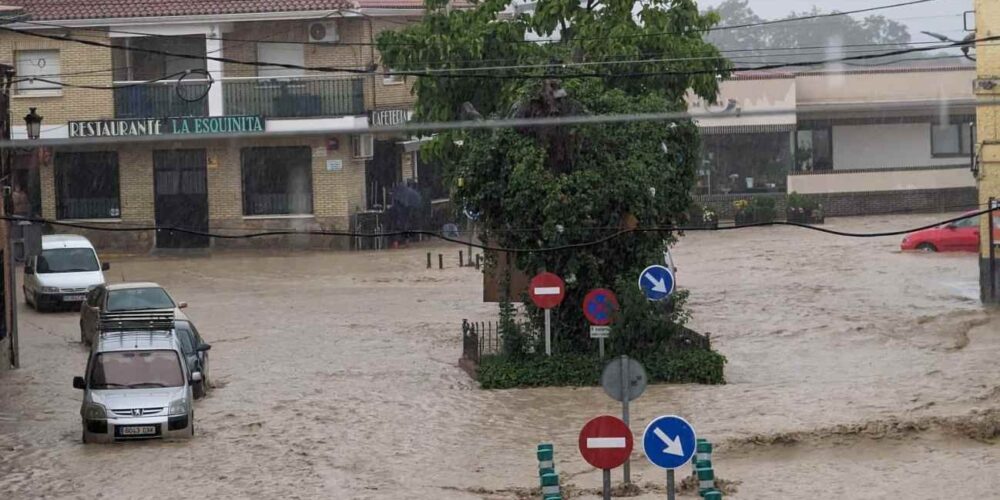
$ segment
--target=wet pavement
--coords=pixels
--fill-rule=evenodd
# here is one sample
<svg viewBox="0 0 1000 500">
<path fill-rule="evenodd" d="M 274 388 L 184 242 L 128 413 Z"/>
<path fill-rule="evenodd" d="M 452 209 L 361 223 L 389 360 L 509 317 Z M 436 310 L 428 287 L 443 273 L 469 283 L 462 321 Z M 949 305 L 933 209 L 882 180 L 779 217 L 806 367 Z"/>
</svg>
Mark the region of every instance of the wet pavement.
<svg viewBox="0 0 1000 500">
<path fill-rule="evenodd" d="M 80 345 L 77 312 L 39 314 L 20 306 L 22 369 L 0 374 L 0 498 L 304 498 L 514 499 L 536 483 L 535 444 L 555 442 L 557 470 L 588 499 L 601 478 L 584 463 L 574 448 L 579 427 L 592 416 L 620 410 L 599 388 L 557 388 L 482 392 L 458 367 L 461 319 L 494 319 L 495 305 L 481 303 L 481 276 L 472 269 L 456 267 L 458 247 L 440 247 L 450 268 L 425 270 L 425 247 L 372 253 L 219 254 L 209 257 L 147 257 L 113 261 L 110 281 L 157 281 L 191 306 L 187 311 L 209 343 L 214 392 L 196 405 L 196 438 L 190 442 L 151 442 L 89 447 L 80 444 L 79 394 L 69 382 L 83 371 L 86 353 Z M 734 498 L 902 498 L 995 497 L 1000 486 L 1000 447 L 993 443 L 1000 432 L 1000 317 L 984 312 L 978 301 L 976 256 L 969 254 L 899 254 L 899 238 L 848 239 L 787 227 L 686 234 L 674 252 L 680 286 L 691 289 L 692 327 L 712 333 L 714 345 L 729 358 L 727 386 L 654 385 L 631 406 L 634 430 L 660 413 L 678 413 L 719 446 L 714 462 L 718 476 L 737 482 Z M 872 231 L 919 225 L 945 216 L 914 215 L 831 219 L 827 228 Z M 648 498 L 661 498 L 662 474 L 635 453 L 633 473 Z"/>
</svg>

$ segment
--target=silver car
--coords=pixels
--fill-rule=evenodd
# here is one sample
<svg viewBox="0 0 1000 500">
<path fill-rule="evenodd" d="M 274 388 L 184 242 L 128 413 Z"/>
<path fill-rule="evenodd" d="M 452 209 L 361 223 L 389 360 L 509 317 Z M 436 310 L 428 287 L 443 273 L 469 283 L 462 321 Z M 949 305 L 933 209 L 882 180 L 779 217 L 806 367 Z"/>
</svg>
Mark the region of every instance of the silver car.
<svg viewBox="0 0 1000 500">
<path fill-rule="evenodd" d="M 175 302 L 171 296 L 158 284 L 149 282 L 103 284 L 90 288 L 80 309 L 80 333 L 81 343 L 90 344 L 98 333 L 101 315 L 105 313 L 115 313 L 141 311 L 172 310 L 175 318 L 184 320 L 188 319 L 181 310 L 187 307 L 187 302 Z"/>
<path fill-rule="evenodd" d="M 84 443 L 163 438 L 191 438 L 194 432 L 193 385 L 202 380 L 201 373 L 190 369 L 174 328 L 173 314 L 168 313 L 132 314 L 123 320 L 120 315 L 104 322 L 115 322 L 114 326 L 102 325 L 102 332 L 93 345 L 84 376 L 74 377 L 73 386 L 85 391 L 80 412 L 82 420 L 82 439 Z"/>
</svg>

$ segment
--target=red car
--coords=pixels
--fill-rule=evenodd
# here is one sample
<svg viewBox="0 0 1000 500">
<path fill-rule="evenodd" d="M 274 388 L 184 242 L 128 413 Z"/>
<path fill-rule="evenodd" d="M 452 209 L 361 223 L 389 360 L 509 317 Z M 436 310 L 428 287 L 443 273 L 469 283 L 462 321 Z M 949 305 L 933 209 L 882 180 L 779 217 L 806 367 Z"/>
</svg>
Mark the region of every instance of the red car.
<svg viewBox="0 0 1000 500">
<path fill-rule="evenodd" d="M 978 214 L 954 222 L 907 234 L 903 239 L 901 245 L 901 250 L 917 250 L 929 252 L 946 251 L 961 251 L 978 252 L 980 247 L 979 233 L 980 221 Z M 1000 218 L 995 218 L 994 233 L 996 241 L 1000 242 Z M 967 214 L 977 214 L 974 211 Z"/>
</svg>

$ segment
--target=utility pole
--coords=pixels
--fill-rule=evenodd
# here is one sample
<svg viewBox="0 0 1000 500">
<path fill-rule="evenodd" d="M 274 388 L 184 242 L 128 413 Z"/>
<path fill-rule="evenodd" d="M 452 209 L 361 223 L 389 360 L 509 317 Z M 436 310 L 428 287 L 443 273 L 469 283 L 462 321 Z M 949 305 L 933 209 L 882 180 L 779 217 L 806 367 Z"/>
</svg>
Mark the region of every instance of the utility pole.
<svg viewBox="0 0 1000 500">
<path fill-rule="evenodd" d="M 13 255 L 12 232 L 13 221 L 9 220 L 0 222 L 0 250 L 2 257 L 0 261 L 2 268 L 2 291 L 2 303 L 0 307 L 2 311 L 3 330 L 6 334 L 6 346 L 9 350 L 9 365 L 15 368 L 19 367 L 19 356 L 16 313 L 16 279 Z M 0 65 L 0 139 L 9 142 L 11 138 L 11 90 L 15 72 L 13 67 L 6 65 Z M 5 216 L 13 213 L 11 196 L 13 181 L 12 155 L 9 147 L 1 147 L 0 152 L 0 195 L 2 199 L 0 206 L 0 215 Z"/>
<path fill-rule="evenodd" d="M 985 208 L 1000 197 L 1000 47 L 994 42 L 978 42 L 976 46 L 977 78 L 974 84 L 977 107 L 975 154 L 974 158 L 980 208 Z M 1000 305 L 1000 266 L 997 261 L 997 255 L 1000 251 L 992 237 L 996 227 L 994 220 L 1000 222 L 1000 214 L 993 212 L 981 218 L 980 237 L 980 288 L 982 301 L 987 304 Z M 975 38 L 979 39 L 1000 33 L 1000 3 L 996 0 L 976 0 L 975 11 L 976 27 Z"/>
</svg>

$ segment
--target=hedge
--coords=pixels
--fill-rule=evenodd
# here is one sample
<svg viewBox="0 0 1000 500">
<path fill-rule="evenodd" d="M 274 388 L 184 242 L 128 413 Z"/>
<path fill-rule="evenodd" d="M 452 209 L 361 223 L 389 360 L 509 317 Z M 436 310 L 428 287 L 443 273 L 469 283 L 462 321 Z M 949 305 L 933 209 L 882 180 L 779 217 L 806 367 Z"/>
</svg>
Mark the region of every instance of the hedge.
<svg viewBox="0 0 1000 500">
<path fill-rule="evenodd" d="M 482 389 L 503 389 L 527 387 L 560 386 L 599 386 L 601 371 L 608 360 L 602 361 L 597 357 L 574 354 L 558 354 L 553 356 L 535 355 L 516 358 L 503 356 L 484 356 L 479 365 L 477 377 Z M 699 349 L 685 349 L 671 352 L 650 353 L 638 359 L 645 367 L 650 383 L 686 383 L 725 384 L 723 369 L 727 358 L 714 351 Z"/>
</svg>

